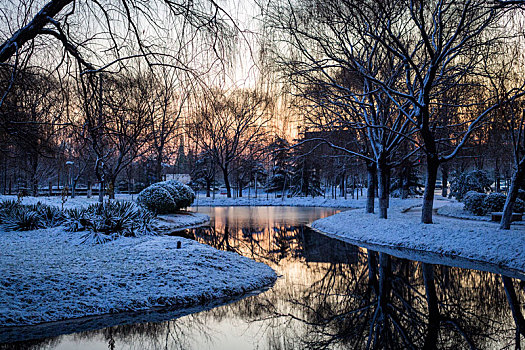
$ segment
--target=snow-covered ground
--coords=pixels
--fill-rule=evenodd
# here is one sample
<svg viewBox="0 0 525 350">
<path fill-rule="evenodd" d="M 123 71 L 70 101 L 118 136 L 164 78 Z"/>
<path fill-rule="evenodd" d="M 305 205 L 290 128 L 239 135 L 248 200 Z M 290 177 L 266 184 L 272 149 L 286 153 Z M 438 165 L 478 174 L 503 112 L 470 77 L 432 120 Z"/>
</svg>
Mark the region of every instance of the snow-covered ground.
<svg viewBox="0 0 525 350">
<path fill-rule="evenodd" d="M 62 204 L 62 197 L 58 196 L 44 196 L 36 197 L 28 196 L 22 198 L 21 203 L 24 204 L 34 204 L 38 202 L 49 205 L 60 207 L 68 208 L 73 208 L 82 206 L 86 206 L 98 202 L 98 197 L 93 195 L 90 199 L 85 196 L 77 196 L 74 198 L 67 197 L 66 201 Z M 137 195 L 132 196 L 125 194 L 116 194 L 116 200 L 123 201 L 133 201 L 137 199 Z M 0 195 L 0 200 L 17 200 L 17 196 L 13 195 Z M 109 199 L 106 196 L 104 200 Z"/>
<path fill-rule="evenodd" d="M 320 197 L 305 197 L 275 198 L 274 194 L 268 195 L 259 193 L 256 199 L 253 195 L 249 197 L 228 198 L 224 195 L 217 195 L 215 199 L 211 197 L 207 197 L 202 193 L 198 193 L 193 206 L 289 206 L 312 207 L 329 207 L 352 208 L 360 208 L 365 206 L 366 200 L 366 196 L 360 196 L 359 200 L 353 199 L 349 196 L 346 200 L 343 196 L 335 199 Z M 22 199 L 22 204 L 33 204 L 39 202 L 50 205 L 61 207 L 62 204 L 60 196 L 46 197 L 48 196 L 34 197 L 27 196 Z M 94 196 L 90 198 L 76 196 L 74 199 L 68 197 L 67 201 L 64 204 L 64 208 L 70 208 L 92 204 L 98 202 L 98 197 Z M 123 201 L 136 201 L 137 195 L 120 194 L 116 194 L 116 200 Z M 11 200 L 16 200 L 17 196 L 0 195 L 0 200 L 10 199 Z"/>
<path fill-rule="evenodd" d="M 176 231 L 181 230 L 192 228 L 200 226 L 207 224 L 210 220 L 209 216 L 201 213 L 185 212 L 185 213 L 166 215 L 159 215 L 154 225 L 154 229 L 156 233 L 164 234 L 169 233 Z"/>
<path fill-rule="evenodd" d="M 177 214 L 163 215 L 158 216 L 154 224 L 155 231 L 162 234 L 195 227 L 203 225 L 209 222 L 210 218 L 205 214 L 190 212 L 182 212 Z M 23 204 L 34 204 L 40 202 L 44 204 L 60 207 L 62 207 L 62 198 L 57 196 L 45 197 L 32 197 L 28 196 L 23 198 L 21 202 Z M 98 202 L 98 198 L 94 197 L 89 198 L 83 197 L 76 197 L 74 198 L 69 198 L 63 205 L 64 208 L 72 208 L 86 206 Z M 123 195 L 117 195 L 115 200 L 124 201 L 133 201 L 137 196 Z M 17 196 L 12 196 L 0 195 L 0 200 L 16 200 Z"/>
<path fill-rule="evenodd" d="M 475 220 L 480 221 L 491 221 L 491 214 L 487 215 L 479 216 L 473 214 L 465 210 L 464 209 L 464 204 L 459 202 L 452 202 L 452 203 L 445 205 L 437 210 L 438 215 L 461 219 Z M 517 221 L 512 224 L 515 225 L 525 225 L 525 221 Z"/>
<path fill-rule="evenodd" d="M 434 224 L 426 225 L 420 223 L 420 210 L 413 210 L 402 213 L 399 205 L 393 205 L 390 209 L 388 220 L 379 219 L 376 215 L 366 214 L 363 209 L 350 210 L 322 219 L 318 220 L 311 224 L 312 228 L 332 236 L 363 247 L 386 252 L 395 256 L 428 262 L 458 265 L 452 261 L 458 258 L 467 260 L 476 264 L 477 269 L 481 263 L 492 265 L 481 268 L 495 272 L 493 266 L 517 270 L 515 276 L 523 278 L 525 270 L 525 227 L 521 225 L 513 225 L 510 231 L 499 230 L 497 223 L 468 220 L 463 220 L 434 215 Z M 448 205 L 446 201 L 436 202 L 436 206 Z"/>
<path fill-rule="evenodd" d="M 365 206 L 366 197 L 360 197 L 359 200 L 349 198 L 340 197 L 336 199 L 319 197 L 312 198 L 312 197 L 275 198 L 273 194 L 267 198 L 265 194 L 259 194 L 258 198 L 250 197 L 251 198 L 246 197 L 228 198 L 224 196 L 217 196 L 214 200 L 212 197 L 198 196 L 192 206 L 286 206 L 309 207 L 323 207 L 356 208 L 361 208 Z"/>
<path fill-rule="evenodd" d="M 0 232 L 0 326 L 13 326 L 34 324 L 100 314 L 147 309 L 166 306 L 181 307 L 240 294 L 272 283 L 276 278 L 275 272 L 269 267 L 234 253 L 221 251 L 188 239 L 165 236 L 151 236 L 136 238 L 123 238 L 103 244 L 81 244 L 76 233 L 68 233 L 60 227 L 52 229 L 20 232 Z M 181 248 L 177 249 L 177 242 L 181 242 Z"/>
<path fill-rule="evenodd" d="M 0 232 L 0 327 L 27 325 L 116 312 L 137 311 L 166 306 L 179 308 L 237 295 L 268 285 L 276 279 L 274 271 L 267 266 L 234 253 L 221 251 L 185 238 L 164 236 L 148 236 L 137 238 L 123 238 L 103 244 L 81 243 L 81 234 L 65 232 L 64 227 L 22 232 Z M 159 216 L 154 225 L 157 232 L 164 233 L 202 225 L 209 221 L 209 215 L 188 212 L 179 214 Z M 21 203 L 28 204 L 40 202 L 61 207 L 62 197 L 24 197 Z M 64 202 L 64 208 L 84 206 L 97 202 L 97 198 L 78 197 Z M 121 195 L 116 200 L 132 201 L 131 196 Z M 13 196 L 0 196 L 0 200 L 17 198 Z M 182 248 L 176 249 L 179 241 Z"/>
</svg>

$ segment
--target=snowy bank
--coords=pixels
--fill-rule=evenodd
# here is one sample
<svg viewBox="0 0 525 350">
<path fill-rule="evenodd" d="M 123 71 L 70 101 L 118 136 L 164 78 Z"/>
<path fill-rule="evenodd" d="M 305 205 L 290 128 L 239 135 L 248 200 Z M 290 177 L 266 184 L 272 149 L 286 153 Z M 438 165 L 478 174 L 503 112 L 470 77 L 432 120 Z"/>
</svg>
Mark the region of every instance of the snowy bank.
<svg viewBox="0 0 525 350">
<path fill-rule="evenodd" d="M 219 251 L 211 247 L 181 237 L 151 236 L 136 238 L 123 238 L 103 244 L 80 244 L 78 234 L 65 232 L 62 227 L 52 229 L 20 232 L 0 232 L 0 245 L 2 249 L 0 256 L 0 327 L 27 325 L 111 313 L 146 310 L 159 307 L 182 307 L 204 303 L 217 298 L 229 298 L 272 283 L 276 278 L 276 274 L 270 267 L 231 252 Z M 179 241 L 182 248 L 176 249 Z"/>
<path fill-rule="evenodd" d="M 91 204 L 98 203 L 98 196 L 93 196 L 90 198 L 78 196 L 74 198 L 67 197 L 67 200 L 62 204 L 62 196 L 41 196 L 37 197 L 27 196 L 22 198 L 21 204 L 35 204 L 39 202 L 45 204 L 59 207 L 63 207 L 66 209 L 87 206 Z M 136 201 L 137 195 L 132 196 L 125 194 L 117 194 L 115 199 L 119 201 Z M 17 195 L 0 195 L 0 200 L 17 200 Z M 104 197 L 104 201 L 108 201 L 108 197 Z"/>
<path fill-rule="evenodd" d="M 184 212 L 184 213 L 165 215 L 158 215 L 154 224 L 154 228 L 155 232 L 163 234 L 170 233 L 174 231 L 178 231 L 186 229 L 194 228 L 200 226 L 208 224 L 210 220 L 209 216 L 201 213 L 189 212 Z"/>
<path fill-rule="evenodd" d="M 366 198 L 364 197 L 358 200 L 349 198 L 344 200 L 344 197 L 335 199 L 319 197 L 303 197 L 279 198 L 266 197 L 265 195 L 261 195 L 256 198 L 240 197 L 234 198 L 220 197 L 214 198 L 198 196 L 193 204 L 194 207 L 201 206 L 284 206 L 307 207 L 320 207 L 343 208 L 364 208 L 366 204 Z"/>
<path fill-rule="evenodd" d="M 206 197 L 201 194 L 198 194 L 192 206 L 287 206 L 310 207 L 328 207 L 351 208 L 364 208 L 366 204 L 366 197 L 360 196 L 359 200 L 351 198 L 349 195 L 347 199 L 343 197 L 334 198 L 314 197 L 303 197 L 275 198 L 273 193 L 267 198 L 266 194 L 259 194 L 258 198 L 250 197 L 246 197 L 228 198 L 222 195 L 218 195 L 214 200 L 213 197 Z M 22 199 L 22 204 L 34 204 L 38 202 L 45 204 L 61 207 L 62 203 L 60 196 L 49 196 L 33 197 L 29 196 Z M 90 198 L 82 197 L 77 197 L 73 198 L 68 198 L 64 204 L 64 208 L 72 208 L 87 205 L 98 202 L 98 197 L 94 196 Z M 116 200 L 121 201 L 136 201 L 138 195 L 116 194 Z M 0 195 L 0 200 L 15 200 L 18 198 L 12 195 Z"/>
<path fill-rule="evenodd" d="M 372 214 L 367 214 L 361 209 L 347 211 L 313 222 L 311 227 L 333 237 L 367 248 L 388 253 L 399 257 L 433 263 L 474 268 L 500 273 L 502 268 L 516 277 L 524 279 L 525 267 L 525 227 L 521 225 L 512 225 L 511 231 L 498 230 L 498 223 L 453 219 L 446 217 L 434 216 L 434 224 L 426 225 L 420 223 L 420 213 L 413 210 L 403 214 L 398 210 L 390 210 L 389 219 L 383 220 Z"/>
<path fill-rule="evenodd" d="M 156 233 L 164 234 L 205 225 L 209 223 L 210 219 L 208 215 L 198 213 L 181 211 L 181 212 L 174 214 L 158 215 L 155 220 L 153 227 Z M 62 201 L 61 197 L 54 196 L 50 197 L 29 197 L 22 197 L 21 204 L 35 204 L 39 202 L 43 204 L 54 206 L 61 208 L 62 206 Z M 87 205 L 98 203 L 98 198 L 93 197 L 89 198 L 83 197 L 78 197 L 71 199 L 70 197 L 63 205 L 65 209 L 84 207 L 89 206 Z M 116 201 L 129 202 L 133 201 L 131 195 L 116 195 Z M 0 195 L 0 200 L 17 200 L 17 196 Z"/>
<path fill-rule="evenodd" d="M 464 204 L 459 202 L 453 202 L 455 203 L 448 204 L 441 207 L 437 210 L 438 215 L 461 219 L 473 220 L 480 221 L 491 221 L 491 214 L 487 215 L 479 216 L 473 214 L 465 210 L 464 209 Z M 525 225 L 525 221 L 517 221 L 512 223 L 514 225 Z"/>
</svg>

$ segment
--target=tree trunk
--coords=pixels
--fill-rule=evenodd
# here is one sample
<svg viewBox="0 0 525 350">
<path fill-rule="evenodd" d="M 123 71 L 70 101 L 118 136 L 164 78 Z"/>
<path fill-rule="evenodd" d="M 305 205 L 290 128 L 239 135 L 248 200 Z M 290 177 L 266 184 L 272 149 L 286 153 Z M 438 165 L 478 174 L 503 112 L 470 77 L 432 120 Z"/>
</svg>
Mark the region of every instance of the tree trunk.
<svg viewBox="0 0 525 350">
<path fill-rule="evenodd" d="M 424 263 L 422 263 L 422 267 L 428 310 L 428 320 L 427 331 L 424 342 L 423 349 L 435 349 L 438 338 L 440 319 L 437 295 L 435 286 L 434 277 L 433 265 Z"/>
<path fill-rule="evenodd" d="M 78 180 L 74 180 L 72 181 L 71 198 L 75 198 L 76 188 Z"/>
<path fill-rule="evenodd" d="M 518 334 L 516 338 L 519 342 L 519 334 L 525 335 L 525 320 L 523 315 L 521 311 L 521 305 L 515 291 L 512 279 L 509 277 L 501 275 L 508 302 L 514 319 Z"/>
<path fill-rule="evenodd" d="M 498 158 L 496 158 L 495 163 L 495 189 L 497 193 L 501 192 L 500 179 L 500 174 Z"/>
<path fill-rule="evenodd" d="M 115 178 L 110 178 L 108 182 L 108 193 L 109 199 L 115 199 Z"/>
<path fill-rule="evenodd" d="M 210 198 L 211 184 L 211 180 L 207 178 L 206 179 L 206 197 Z"/>
<path fill-rule="evenodd" d="M 375 163 L 369 163 L 371 164 L 367 164 L 368 186 L 367 191 L 367 195 L 366 212 L 369 213 L 374 213 L 375 190 L 375 181 L 377 169 Z"/>
<path fill-rule="evenodd" d="M 258 191 L 257 184 L 257 173 L 255 173 L 255 181 L 253 185 L 255 192 L 255 198 L 257 198 L 257 189 Z"/>
<path fill-rule="evenodd" d="M 421 222 L 425 224 L 431 224 L 432 222 L 434 194 L 436 185 L 437 175 L 438 170 L 439 166 L 439 161 L 436 155 L 427 155 L 427 165 L 425 189 L 423 197 L 423 204 L 422 211 Z"/>
<path fill-rule="evenodd" d="M 284 180 L 283 185 L 281 198 L 283 202 L 286 194 L 286 188 L 288 176 L 286 174 Z"/>
<path fill-rule="evenodd" d="M 449 169 L 447 164 L 445 162 L 442 166 L 441 170 L 442 176 L 442 197 L 447 198 L 448 194 L 448 179 Z"/>
<path fill-rule="evenodd" d="M 38 180 L 37 176 L 38 164 L 38 157 L 33 155 L 31 164 L 32 168 L 31 177 L 31 192 L 34 197 L 38 197 Z"/>
<path fill-rule="evenodd" d="M 389 254 L 379 252 L 379 268 L 378 291 L 378 306 L 383 314 L 384 316 L 388 311 L 388 302 L 390 298 L 391 283 L 390 279 L 391 271 L 391 259 Z"/>
<path fill-rule="evenodd" d="M 377 252 L 371 250 L 367 250 L 368 260 L 368 281 L 369 285 L 373 288 L 376 293 L 378 292 L 378 282 L 377 277 L 378 273 L 378 269 L 377 264 L 378 266 L 378 261 Z"/>
<path fill-rule="evenodd" d="M 38 181 L 36 177 L 36 176 L 32 178 L 32 194 L 34 197 L 38 197 Z"/>
<path fill-rule="evenodd" d="M 345 181 L 346 175 L 344 171 L 341 176 L 340 183 L 340 197 L 344 197 L 345 195 L 346 190 L 345 189 L 346 185 Z"/>
<path fill-rule="evenodd" d="M 504 206 L 502 218 L 500 224 L 500 229 L 509 230 L 511 223 L 513 206 L 517 196 L 519 187 L 525 176 L 525 155 L 518 164 L 516 169 L 513 174 L 507 196 L 506 201 Z"/>
<path fill-rule="evenodd" d="M 104 198 L 105 182 L 104 180 L 103 180 L 99 182 L 100 186 L 99 190 L 98 201 L 99 203 L 103 203 Z"/>
<path fill-rule="evenodd" d="M 162 180 L 162 157 L 158 155 L 157 155 L 156 159 L 155 168 L 155 176 L 156 182 L 161 182 Z"/>
<path fill-rule="evenodd" d="M 227 192 L 227 197 L 230 198 L 232 197 L 231 188 L 231 186 L 229 180 L 228 174 L 228 170 L 225 166 L 225 168 L 222 168 L 225 185 Z"/>
<path fill-rule="evenodd" d="M 243 191 L 242 181 L 240 180 L 237 181 L 238 185 L 238 197 L 242 197 L 243 195 L 242 191 Z"/>
<path fill-rule="evenodd" d="M 355 176 L 353 177 L 352 186 L 352 191 L 351 196 L 353 200 L 355 197 L 356 187 Z M 347 199 L 346 192 L 345 193 L 345 199 Z M 357 192 L 357 197 L 359 197 L 359 195 Z"/>
<path fill-rule="evenodd" d="M 410 169 L 408 165 L 404 164 L 403 165 L 401 171 L 401 180 L 400 178 L 401 186 L 401 199 L 407 199 L 409 195 L 409 182 Z"/>
<path fill-rule="evenodd" d="M 389 186 L 390 170 L 388 166 L 384 162 L 380 162 L 378 165 L 379 192 L 379 217 L 383 219 L 388 219 L 389 195 Z"/>
<path fill-rule="evenodd" d="M 87 198 L 91 198 L 92 194 L 92 185 L 91 181 L 88 181 L 87 184 Z"/>
<path fill-rule="evenodd" d="M 374 190 L 374 194 L 375 198 L 379 198 L 379 189 L 378 182 L 379 184 L 378 178 L 378 174 L 377 169 L 376 169 L 373 181 L 374 181 L 374 187 L 373 185 Z"/>
</svg>

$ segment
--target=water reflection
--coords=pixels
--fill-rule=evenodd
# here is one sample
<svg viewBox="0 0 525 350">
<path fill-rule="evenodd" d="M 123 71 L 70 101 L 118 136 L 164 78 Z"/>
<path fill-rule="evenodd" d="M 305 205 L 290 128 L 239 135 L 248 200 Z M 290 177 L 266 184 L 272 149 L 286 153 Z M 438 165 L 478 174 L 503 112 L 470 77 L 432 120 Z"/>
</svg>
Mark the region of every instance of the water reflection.
<svg viewBox="0 0 525 350">
<path fill-rule="evenodd" d="M 525 322 L 522 311 L 525 294 L 523 282 L 488 272 L 429 264 L 396 258 L 384 253 L 367 250 L 332 239 L 304 227 L 305 223 L 336 212 L 332 210 L 317 208 L 199 208 L 214 218 L 209 226 L 181 233 L 220 249 L 232 251 L 269 264 L 282 276 L 271 290 L 223 306 L 162 322 L 140 322 L 62 336 L 37 342 L 2 345 L 2 349 L 28 348 L 35 349 L 68 349 L 72 348 L 129 349 L 339 349 L 474 348 L 489 349 L 520 348 L 525 332 Z"/>
</svg>

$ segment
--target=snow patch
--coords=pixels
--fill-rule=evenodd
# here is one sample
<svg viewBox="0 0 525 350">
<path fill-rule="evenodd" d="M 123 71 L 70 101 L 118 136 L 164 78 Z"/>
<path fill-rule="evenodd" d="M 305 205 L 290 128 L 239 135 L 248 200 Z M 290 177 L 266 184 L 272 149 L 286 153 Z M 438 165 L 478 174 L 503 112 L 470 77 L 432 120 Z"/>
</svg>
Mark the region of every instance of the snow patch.
<svg viewBox="0 0 525 350">
<path fill-rule="evenodd" d="M 525 227 L 521 225 L 513 225 L 511 230 L 499 230 L 497 223 L 468 220 L 459 220 L 446 217 L 434 216 L 434 224 L 420 224 L 420 212 L 410 211 L 406 213 L 402 213 L 397 210 L 390 210 L 388 219 L 380 219 L 374 214 L 367 214 L 362 209 L 342 212 L 326 218 L 312 222 L 311 227 L 329 235 L 370 249 L 379 250 L 386 248 L 391 255 L 398 255 L 395 251 L 410 250 L 435 253 L 440 256 L 451 258 L 457 257 L 519 271 L 525 273 Z M 404 251 L 401 257 L 407 257 Z"/>
<path fill-rule="evenodd" d="M 490 222 L 491 220 L 491 215 L 485 215 L 481 216 L 475 215 L 465 210 L 464 209 L 464 204 L 459 202 L 453 202 L 455 203 L 448 204 L 441 207 L 437 209 L 437 214 L 440 215 L 453 218 L 472 220 Z M 525 221 L 517 221 L 512 223 L 512 225 L 525 225 Z"/>
<path fill-rule="evenodd" d="M 216 298 L 232 297 L 269 284 L 276 280 L 276 274 L 270 267 L 231 252 L 220 251 L 208 246 L 181 237 L 151 236 L 136 238 L 123 238 L 103 244 L 80 244 L 77 233 L 64 232 L 63 226 L 51 229 L 20 232 L 0 232 L 0 245 L 2 249 L 0 256 L 0 326 L 32 325 L 41 323 L 109 313 L 146 310 L 157 307 L 183 307 L 207 302 Z M 179 241 L 182 248 L 176 249 Z"/>
</svg>

